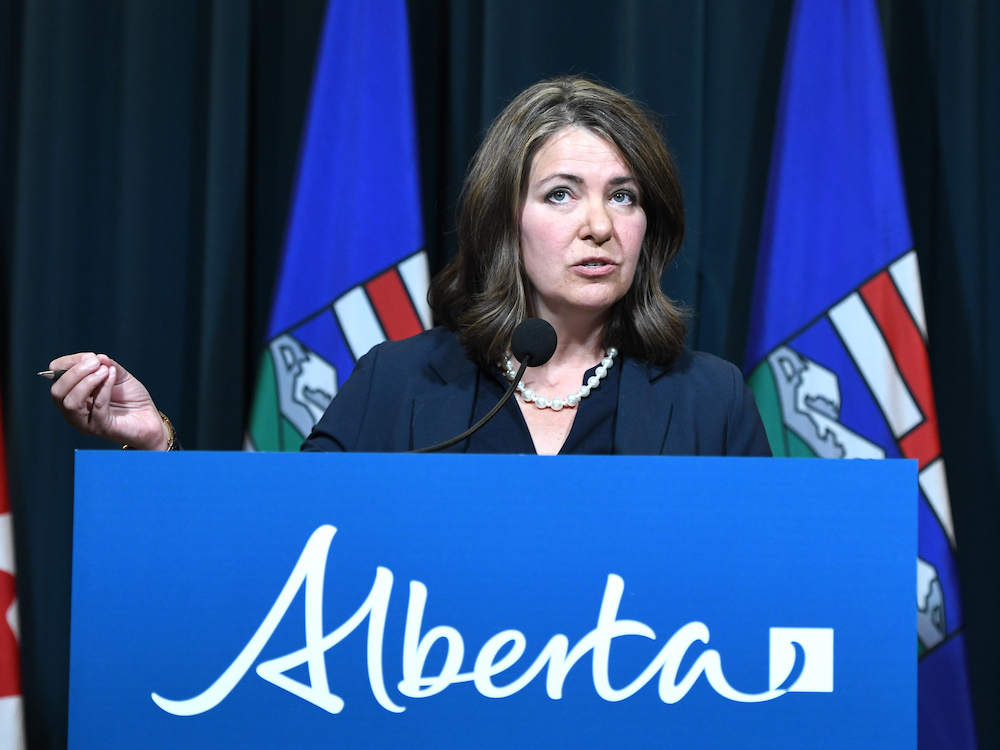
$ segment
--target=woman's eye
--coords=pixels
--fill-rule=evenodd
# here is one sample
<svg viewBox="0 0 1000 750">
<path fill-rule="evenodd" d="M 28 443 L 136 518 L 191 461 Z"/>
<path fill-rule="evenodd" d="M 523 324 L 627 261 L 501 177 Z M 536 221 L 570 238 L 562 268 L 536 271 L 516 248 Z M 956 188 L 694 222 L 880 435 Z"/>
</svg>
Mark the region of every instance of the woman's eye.
<svg viewBox="0 0 1000 750">
<path fill-rule="evenodd" d="M 635 202 L 635 195 L 629 191 L 617 191 L 612 196 L 612 202 L 621 205 L 633 205 Z"/>
<path fill-rule="evenodd" d="M 563 203 L 569 200 L 570 196 L 569 192 L 565 189 L 559 188 L 550 192 L 548 196 L 548 200 L 555 203 Z"/>
</svg>

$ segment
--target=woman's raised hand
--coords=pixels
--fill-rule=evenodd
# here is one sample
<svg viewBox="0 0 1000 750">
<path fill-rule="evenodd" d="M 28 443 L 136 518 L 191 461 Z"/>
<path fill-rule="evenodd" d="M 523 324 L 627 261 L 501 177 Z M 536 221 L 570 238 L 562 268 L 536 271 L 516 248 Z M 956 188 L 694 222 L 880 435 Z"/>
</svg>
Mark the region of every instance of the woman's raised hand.
<svg viewBox="0 0 1000 750">
<path fill-rule="evenodd" d="M 136 449 L 167 450 L 169 432 L 148 392 L 141 382 L 105 354 L 78 353 L 59 357 L 49 364 L 51 370 L 66 370 L 51 386 L 51 394 L 54 402 L 68 423 L 84 434 L 98 436 Z"/>
</svg>

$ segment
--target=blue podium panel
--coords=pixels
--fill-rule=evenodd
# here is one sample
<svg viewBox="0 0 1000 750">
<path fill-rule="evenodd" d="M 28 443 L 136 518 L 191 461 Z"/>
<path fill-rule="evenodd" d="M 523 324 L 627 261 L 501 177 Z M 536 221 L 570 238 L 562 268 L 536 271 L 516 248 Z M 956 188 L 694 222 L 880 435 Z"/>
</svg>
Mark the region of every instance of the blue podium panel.
<svg viewBox="0 0 1000 750">
<path fill-rule="evenodd" d="M 913 606 L 916 547 L 916 463 L 912 461 L 827 461 L 700 458 L 230 454 L 208 453 L 150 454 L 110 451 L 77 453 L 69 729 L 69 748 L 743 748 L 916 748 L 916 671 Z"/>
</svg>

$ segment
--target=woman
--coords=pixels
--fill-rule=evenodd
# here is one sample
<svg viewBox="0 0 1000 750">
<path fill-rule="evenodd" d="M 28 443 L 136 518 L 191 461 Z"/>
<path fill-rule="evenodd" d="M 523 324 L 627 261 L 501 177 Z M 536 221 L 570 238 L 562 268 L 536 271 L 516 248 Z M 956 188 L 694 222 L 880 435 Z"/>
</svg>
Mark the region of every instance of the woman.
<svg viewBox="0 0 1000 750">
<path fill-rule="evenodd" d="M 506 352 L 514 327 L 526 317 L 541 317 L 553 325 L 559 338 L 556 352 L 545 365 L 526 371 L 520 400 L 509 402 L 493 421 L 453 451 L 488 452 L 769 455 L 768 445 L 753 401 L 736 368 L 715 358 L 683 349 L 684 318 L 660 290 L 660 277 L 683 239 L 683 203 L 675 165 L 649 117 L 632 101 L 611 89 L 581 78 L 562 78 L 536 84 L 517 97 L 495 121 L 471 164 L 460 203 L 458 256 L 433 281 L 429 301 L 442 327 L 404 341 L 381 344 L 362 358 L 305 444 L 303 450 L 401 451 L 432 445 L 459 433 L 494 406 L 519 363 Z M 50 365 L 68 372 L 52 386 L 52 396 L 69 422 L 79 429 L 140 448 L 166 449 L 173 434 L 141 384 L 105 357 L 73 354 Z"/>
</svg>

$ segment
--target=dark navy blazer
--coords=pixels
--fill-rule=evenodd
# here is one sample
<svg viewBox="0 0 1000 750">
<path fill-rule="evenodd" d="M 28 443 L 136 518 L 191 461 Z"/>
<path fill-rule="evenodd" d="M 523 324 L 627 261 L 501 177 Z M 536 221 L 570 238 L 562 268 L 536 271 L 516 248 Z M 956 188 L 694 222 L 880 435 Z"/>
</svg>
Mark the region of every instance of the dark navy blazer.
<svg viewBox="0 0 1000 750">
<path fill-rule="evenodd" d="M 475 400 L 478 366 L 467 357 L 455 334 L 440 327 L 405 340 L 380 344 L 359 360 L 353 372 L 301 448 L 306 451 L 402 452 L 443 442 L 470 427 Z M 623 356 L 614 444 L 616 453 L 628 455 L 717 455 L 770 456 L 771 452 L 753 397 L 736 366 L 713 356 L 685 349 L 671 366 L 651 366 Z M 463 451 L 462 442 L 450 450 Z"/>
</svg>

